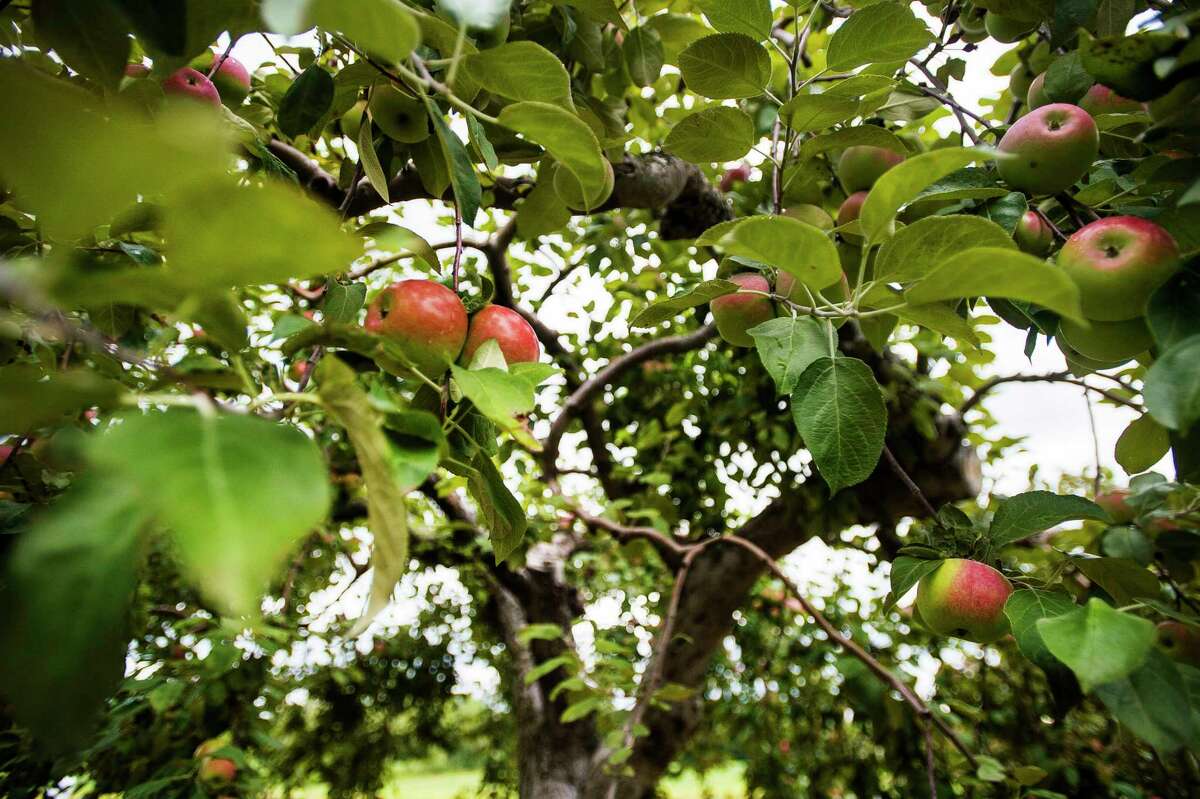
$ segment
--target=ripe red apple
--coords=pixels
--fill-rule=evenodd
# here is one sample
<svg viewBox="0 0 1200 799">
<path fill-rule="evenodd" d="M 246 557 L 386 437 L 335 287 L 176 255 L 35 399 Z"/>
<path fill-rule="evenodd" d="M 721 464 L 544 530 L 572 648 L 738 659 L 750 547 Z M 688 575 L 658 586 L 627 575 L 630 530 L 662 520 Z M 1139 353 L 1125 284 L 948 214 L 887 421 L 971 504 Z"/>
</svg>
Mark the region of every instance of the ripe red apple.
<svg viewBox="0 0 1200 799">
<path fill-rule="evenodd" d="M 841 227 L 858 219 L 860 215 L 862 206 L 868 195 L 868 191 L 859 191 L 850 195 L 839 208 L 836 219 L 837 225 Z M 859 244 L 862 240 L 862 236 L 854 233 L 848 233 L 843 231 L 840 235 L 847 241 Z"/>
<path fill-rule="evenodd" d="M 1046 75 L 1044 72 L 1033 78 L 1026 93 L 1026 101 L 1030 110 L 1036 109 L 1046 105 L 1051 102 L 1044 86 Z"/>
<path fill-rule="evenodd" d="M 954 636 L 980 643 L 990 643 L 1004 636 L 1010 629 L 1003 611 L 1005 603 L 1013 590 L 1012 585 L 1000 572 L 982 562 L 956 558 L 943 561 L 934 572 L 922 578 L 918 586 L 916 608 L 924 625 L 937 634 Z"/>
<path fill-rule="evenodd" d="M 225 758 L 217 758 L 205 757 L 201 762 L 198 771 L 199 780 L 209 786 L 223 786 L 235 782 L 238 770 L 236 765 L 232 760 Z"/>
<path fill-rule="evenodd" d="M 1144 110 L 1142 103 L 1122 97 L 1103 85 L 1095 83 L 1079 101 L 1078 105 L 1094 117 L 1103 114 L 1132 113 Z"/>
<path fill-rule="evenodd" d="M 836 169 L 837 177 L 848 194 L 870 189 L 880 176 L 904 160 L 904 155 L 884 148 L 871 146 L 853 146 L 846 149 L 838 160 Z"/>
<path fill-rule="evenodd" d="M 751 169 L 748 164 L 742 163 L 728 169 L 722 177 L 719 186 L 722 193 L 730 191 L 735 184 L 747 181 L 751 174 Z"/>
<path fill-rule="evenodd" d="M 1152 293 L 1169 279 L 1179 266 L 1180 254 L 1178 246 L 1168 231 L 1151 221 L 1131 216 L 1117 216 L 1094 221 L 1074 233 L 1064 245 L 1058 256 L 1058 264 L 1079 287 L 1084 315 L 1090 319 L 1105 321 L 1122 321 L 1142 316 Z"/>
<path fill-rule="evenodd" d="M 387 338 L 396 344 L 404 356 L 428 378 L 437 379 L 459 355 L 467 337 L 468 321 L 465 308 L 457 295 L 446 287 L 428 280 L 404 280 L 382 291 L 373 301 L 368 309 L 365 325 L 367 330 Z"/>
<path fill-rule="evenodd" d="M 1037 27 L 1037 23 L 1024 21 L 994 13 L 990 11 L 985 15 L 985 29 L 990 37 L 1004 43 L 1012 43 L 1023 39 Z"/>
<path fill-rule="evenodd" d="M 1050 226 L 1040 214 L 1032 210 L 1025 212 L 1015 227 L 1013 236 L 1020 249 L 1024 252 L 1040 257 L 1047 255 L 1053 246 L 1054 235 Z"/>
<path fill-rule="evenodd" d="M 1056 194 L 1070 187 L 1086 174 L 1097 157 L 1099 146 L 1099 133 L 1092 116 L 1078 106 L 1062 103 L 1053 103 L 1036 109 L 1017 121 L 1002 137 L 998 149 L 1009 157 L 1001 157 L 996 164 L 1000 177 L 1017 190 L 1037 195 Z"/>
<path fill-rule="evenodd" d="M 12 455 L 14 451 L 14 446 L 8 445 L 0 446 L 0 465 L 5 464 Z"/>
<path fill-rule="evenodd" d="M 774 304 L 768 296 L 739 292 L 715 298 L 710 305 L 720 336 L 727 342 L 736 346 L 754 347 L 754 339 L 746 331 L 775 317 Z M 728 279 L 745 290 L 770 293 L 770 285 L 765 277 L 757 273 L 739 273 Z"/>
<path fill-rule="evenodd" d="M 217 89 L 223 102 L 228 105 L 233 106 L 241 104 L 249 94 L 251 83 L 251 76 L 246 67 L 235 58 L 210 50 L 195 59 L 190 65 L 207 76 L 215 63 L 219 62 L 219 66 L 210 79 Z"/>
<path fill-rule="evenodd" d="M 508 364 L 539 361 L 540 355 L 540 344 L 533 328 L 519 313 L 506 307 L 489 304 L 472 317 L 462 357 L 463 363 L 469 363 L 478 348 L 488 340 L 495 339 Z"/>
<path fill-rule="evenodd" d="M 1060 321 L 1059 333 L 1072 349 L 1093 360 L 1106 362 L 1127 361 L 1148 350 L 1155 343 L 1143 316 L 1117 322 L 1090 320 L 1087 327 L 1075 321 L 1064 319 Z"/>
<path fill-rule="evenodd" d="M 1116 524 L 1121 525 L 1131 523 L 1137 514 L 1127 501 L 1131 491 L 1124 489 L 1113 489 L 1109 491 L 1097 494 L 1094 502 L 1107 512 Z"/>
<path fill-rule="evenodd" d="M 208 79 L 206 75 L 190 67 L 184 67 L 171 74 L 162 84 L 163 92 L 169 96 L 175 96 L 189 98 L 214 105 L 220 105 L 221 101 L 220 95 L 214 84 Z"/>
<path fill-rule="evenodd" d="M 1177 621 L 1164 621 L 1158 625 L 1158 645 L 1169 657 L 1179 662 L 1200 669 L 1200 628 Z"/>
</svg>

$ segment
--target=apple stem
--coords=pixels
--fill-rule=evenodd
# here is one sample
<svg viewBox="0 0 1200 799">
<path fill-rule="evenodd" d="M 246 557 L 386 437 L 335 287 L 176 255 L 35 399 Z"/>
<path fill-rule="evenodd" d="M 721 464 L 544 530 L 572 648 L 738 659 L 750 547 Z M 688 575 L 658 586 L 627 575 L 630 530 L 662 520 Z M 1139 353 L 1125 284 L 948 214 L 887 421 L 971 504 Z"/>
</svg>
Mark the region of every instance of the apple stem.
<svg viewBox="0 0 1200 799">
<path fill-rule="evenodd" d="M 463 241 L 463 220 L 461 206 L 456 199 L 454 202 L 455 218 L 455 251 L 453 265 L 453 290 L 457 293 L 459 289 L 459 275 L 464 246 Z"/>
</svg>

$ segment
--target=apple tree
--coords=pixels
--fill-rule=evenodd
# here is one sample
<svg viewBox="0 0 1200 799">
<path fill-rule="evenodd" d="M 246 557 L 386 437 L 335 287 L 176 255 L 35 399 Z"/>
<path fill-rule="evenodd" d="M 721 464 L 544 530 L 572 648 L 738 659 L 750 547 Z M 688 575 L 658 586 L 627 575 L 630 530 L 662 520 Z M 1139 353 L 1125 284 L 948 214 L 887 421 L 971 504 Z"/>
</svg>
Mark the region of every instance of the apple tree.
<svg viewBox="0 0 1200 799">
<path fill-rule="evenodd" d="M 1200 428 L 1200 18 L 1190 1 L 930 0 L 924 3 L 751 0 L 0 0 L 0 782 L 6 795 L 253 796 L 319 782 L 337 797 L 375 793 L 396 761 L 469 749 L 492 792 L 539 799 L 650 799 L 671 770 L 739 760 L 755 796 L 1191 796 L 1200 786 Z M 1119 440 L 1103 440 L 1129 480 L 1087 463 L 1061 481 L 1005 497 L 990 488 L 1014 445 L 988 412 L 987 397 L 1038 381 L 1133 413 Z M 1011 329 L 1062 371 L 998 374 L 990 366 Z M 467 659 L 493 669 L 500 687 L 487 703 L 462 702 L 457 665 Z M 844 569 L 818 595 L 795 571 L 797 556 Z M 619 623 L 600 626 L 589 613 L 600 602 L 616 606 Z M 978 88 L 1001 76 L 1008 88 L 980 99 Z M 453 573 L 461 592 L 425 578 Z M 397 597 L 416 615 L 397 622 Z"/>
</svg>

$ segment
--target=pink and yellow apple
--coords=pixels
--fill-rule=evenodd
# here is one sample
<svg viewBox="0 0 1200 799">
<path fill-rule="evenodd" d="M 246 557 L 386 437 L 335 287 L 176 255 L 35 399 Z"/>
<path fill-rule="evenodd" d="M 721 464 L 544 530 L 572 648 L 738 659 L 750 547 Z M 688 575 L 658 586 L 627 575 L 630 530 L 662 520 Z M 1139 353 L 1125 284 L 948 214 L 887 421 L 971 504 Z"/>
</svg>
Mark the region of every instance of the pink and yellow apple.
<svg viewBox="0 0 1200 799">
<path fill-rule="evenodd" d="M 847 148 L 842 154 L 837 163 L 836 174 L 845 191 L 850 194 L 860 191 L 869 190 L 882 175 L 905 159 L 905 155 L 880 147 L 860 145 Z"/>
<path fill-rule="evenodd" d="M 220 105 L 221 97 L 215 85 L 210 81 L 206 75 L 190 67 L 184 67 L 171 74 L 162 84 L 165 95 L 186 98 L 213 105 Z"/>
<path fill-rule="evenodd" d="M 775 317 L 774 305 L 769 296 L 739 292 L 715 298 L 711 303 L 711 309 L 720 337 L 734 346 L 754 347 L 754 338 L 746 331 Z M 770 294 L 772 289 L 766 278 L 759 273 L 739 273 L 728 279 L 745 290 Z"/>
<path fill-rule="evenodd" d="M 1163 652 L 1176 661 L 1200 669 L 1200 628 L 1192 625 L 1177 621 L 1164 621 L 1158 625 L 1158 645 Z"/>
<path fill-rule="evenodd" d="M 1116 525 L 1129 524 L 1136 516 L 1135 510 L 1128 504 L 1127 500 L 1130 495 L 1130 491 L 1126 489 L 1114 489 L 1097 494 L 1094 501 L 1098 505 L 1110 515 Z"/>
<path fill-rule="evenodd" d="M 1096 158 L 1099 150 L 1099 133 L 1092 116 L 1078 106 L 1062 103 L 1053 103 L 1036 109 L 1020 119 L 1004 134 L 998 146 L 1001 155 L 996 164 L 1001 178 L 1016 190 L 1035 195 L 1051 195 L 1064 191 L 1086 175 Z"/>
<path fill-rule="evenodd" d="M 1162 227 L 1148 220 L 1131 216 L 1114 216 L 1095 221 L 1074 232 L 1058 254 L 1058 264 L 1079 287 L 1084 315 L 1090 319 L 1112 322 L 1134 319 L 1143 315 L 1150 297 L 1179 267 L 1180 251 L 1173 237 Z"/>
<path fill-rule="evenodd" d="M 940 635 L 949 635 L 980 643 L 989 643 L 997 640 L 1009 632 L 1009 625 L 1003 608 L 1014 587 L 998 570 L 978 561 L 954 558 L 945 560 L 931 573 L 922 578 L 919 583 L 915 607 L 923 623 L 932 631 Z"/>
<path fill-rule="evenodd" d="M 207 76 L 211 72 L 211 80 L 217 89 L 223 102 L 230 106 L 240 105 L 248 96 L 251 85 L 250 73 L 242 63 L 231 56 L 209 50 L 194 60 L 191 66 Z M 219 62 L 216 72 L 212 72 L 213 65 Z"/>
<path fill-rule="evenodd" d="M 1027 210 L 1022 216 L 1015 227 L 1013 235 L 1018 247 L 1024 252 L 1040 257 L 1047 255 L 1053 246 L 1054 238 L 1053 231 L 1045 219 L 1037 212 L 1033 210 Z"/>
<path fill-rule="evenodd" d="M 401 281 L 383 290 L 369 306 L 365 324 L 366 329 L 390 340 L 411 363 L 427 377 L 435 380 L 457 359 L 467 338 L 468 322 L 466 310 L 458 296 L 448 288 L 432 281 L 416 279 Z"/>
</svg>

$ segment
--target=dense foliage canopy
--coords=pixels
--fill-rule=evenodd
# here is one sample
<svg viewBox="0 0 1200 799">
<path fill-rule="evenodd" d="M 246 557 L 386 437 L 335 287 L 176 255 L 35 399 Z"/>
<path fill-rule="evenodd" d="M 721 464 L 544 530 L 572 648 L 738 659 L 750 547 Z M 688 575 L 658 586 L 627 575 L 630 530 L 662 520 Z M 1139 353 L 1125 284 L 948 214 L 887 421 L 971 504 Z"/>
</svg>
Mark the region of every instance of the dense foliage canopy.
<svg viewBox="0 0 1200 799">
<path fill-rule="evenodd" d="M 1194 796 L 1200 784 L 1200 178 L 1200 10 L 1167 0 L 836 0 L 0 0 L 0 796 L 259 797 L 319 783 L 333 796 L 376 795 L 396 763 L 440 755 L 481 769 L 487 793 L 540 799 L 649 799 L 672 770 L 740 762 L 753 796 Z M 1049 381 L 1137 413 L 1114 447 L 1120 483 L 1096 464 L 1011 497 L 983 490 L 1014 446 L 986 410 L 990 391 Z M 990 373 L 999 325 L 1023 331 L 1027 354 L 1051 351 L 1067 366 L 1051 375 Z M 1009 88 L 977 100 L 987 72 Z M 468 682 L 466 670 L 498 676 L 497 686 Z"/>
</svg>

